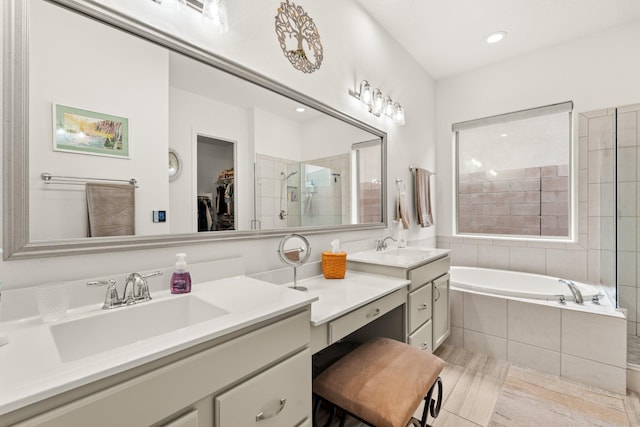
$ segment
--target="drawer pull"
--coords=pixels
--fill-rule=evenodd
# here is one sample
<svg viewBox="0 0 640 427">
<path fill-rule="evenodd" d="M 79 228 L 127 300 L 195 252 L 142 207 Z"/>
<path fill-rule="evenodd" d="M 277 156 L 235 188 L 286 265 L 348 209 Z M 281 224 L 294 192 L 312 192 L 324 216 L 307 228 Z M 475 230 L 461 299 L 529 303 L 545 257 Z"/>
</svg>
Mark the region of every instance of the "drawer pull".
<svg viewBox="0 0 640 427">
<path fill-rule="evenodd" d="M 378 308 L 377 308 L 367 313 L 366 317 L 369 318 L 374 317 L 380 314 L 381 310 Z"/>
<path fill-rule="evenodd" d="M 437 297 L 433 300 L 436 302 L 438 301 L 441 295 L 440 290 L 438 286 L 434 284 L 435 286 L 436 291 L 437 289 Z"/>
<path fill-rule="evenodd" d="M 426 310 L 428 308 L 428 304 L 425 303 L 417 307 L 417 310 L 420 311 Z"/>
<path fill-rule="evenodd" d="M 427 350 L 428 348 L 428 344 L 427 342 L 423 342 L 420 346 L 419 349 L 422 350 Z"/>
<path fill-rule="evenodd" d="M 286 398 L 281 398 L 280 400 L 278 409 L 273 413 L 264 415 L 264 412 L 261 412 L 256 415 L 256 422 L 272 418 L 279 414 L 284 408 L 286 404 Z"/>
</svg>

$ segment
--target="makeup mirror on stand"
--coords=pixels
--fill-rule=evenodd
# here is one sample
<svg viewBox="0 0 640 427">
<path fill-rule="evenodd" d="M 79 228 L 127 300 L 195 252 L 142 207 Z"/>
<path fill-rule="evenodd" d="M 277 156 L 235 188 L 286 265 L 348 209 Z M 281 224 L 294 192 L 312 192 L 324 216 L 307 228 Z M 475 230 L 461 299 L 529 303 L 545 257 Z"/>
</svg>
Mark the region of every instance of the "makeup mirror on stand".
<svg viewBox="0 0 640 427">
<path fill-rule="evenodd" d="M 293 233 L 286 236 L 281 239 L 278 250 L 279 256 L 282 262 L 292 267 L 293 267 L 293 281 L 294 285 L 290 288 L 297 290 L 306 292 L 307 288 L 297 286 L 297 267 L 301 266 L 309 259 L 311 248 L 307 239 L 302 235 Z"/>
</svg>

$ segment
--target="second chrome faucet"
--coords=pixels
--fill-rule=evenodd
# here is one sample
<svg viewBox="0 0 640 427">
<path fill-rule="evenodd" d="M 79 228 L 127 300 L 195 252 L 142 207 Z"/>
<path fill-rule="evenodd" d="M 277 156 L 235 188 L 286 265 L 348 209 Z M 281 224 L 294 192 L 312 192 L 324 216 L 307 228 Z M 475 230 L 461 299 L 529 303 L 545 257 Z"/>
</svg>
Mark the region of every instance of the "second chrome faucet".
<svg viewBox="0 0 640 427">
<path fill-rule="evenodd" d="M 398 240 L 393 236 L 388 236 L 381 239 L 376 240 L 376 251 L 381 251 L 387 248 L 387 243 L 385 242 L 389 239 L 395 242 Z"/>
<path fill-rule="evenodd" d="M 146 274 L 132 273 L 127 276 L 122 297 L 119 296 L 117 289 L 115 280 L 101 281 L 91 281 L 87 282 L 87 286 L 107 286 L 103 309 L 111 309 L 134 304 L 141 302 L 152 300 L 149 290 L 147 279 L 155 276 L 162 275 L 162 270 Z"/>
</svg>

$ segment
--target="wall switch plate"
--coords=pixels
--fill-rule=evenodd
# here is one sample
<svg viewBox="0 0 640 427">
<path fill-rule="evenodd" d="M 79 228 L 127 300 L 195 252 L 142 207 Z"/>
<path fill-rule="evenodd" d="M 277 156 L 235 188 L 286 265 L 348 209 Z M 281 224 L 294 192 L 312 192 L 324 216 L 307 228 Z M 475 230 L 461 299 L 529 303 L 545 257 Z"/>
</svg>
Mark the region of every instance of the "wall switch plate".
<svg viewBox="0 0 640 427">
<path fill-rule="evenodd" d="M 153 222 L 155 223 L 162 222 L 166 222 L 166 211 L 162 210 L 156 211 L 154 209 L 153 214 Z"/>
</svg>

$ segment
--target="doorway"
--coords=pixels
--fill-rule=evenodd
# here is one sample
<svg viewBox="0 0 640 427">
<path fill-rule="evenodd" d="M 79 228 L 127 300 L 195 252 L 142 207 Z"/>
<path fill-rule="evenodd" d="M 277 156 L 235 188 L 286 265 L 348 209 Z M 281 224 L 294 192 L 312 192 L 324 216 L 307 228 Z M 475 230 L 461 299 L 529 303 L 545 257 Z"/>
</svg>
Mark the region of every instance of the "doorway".
<svg viewBox="0 0 640 427">
<path fill-rule="evenodd" d="M 235 143 L 204 135 L 198 133 L 197 138 L 197 220 L 197 232 L 236 230 L 235 201 Z"/>
</svg>

